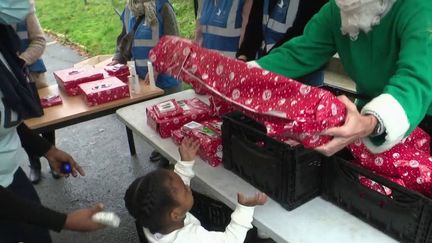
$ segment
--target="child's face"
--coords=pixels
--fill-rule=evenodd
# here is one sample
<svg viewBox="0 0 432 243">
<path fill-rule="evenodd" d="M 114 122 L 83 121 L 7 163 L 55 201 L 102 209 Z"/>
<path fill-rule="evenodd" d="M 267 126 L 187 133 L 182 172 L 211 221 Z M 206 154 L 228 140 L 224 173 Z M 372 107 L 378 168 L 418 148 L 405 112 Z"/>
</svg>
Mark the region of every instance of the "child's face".
<svg viewBox="0 0 432 243">
<path fill-rule="evenodd" d="M 174 199 L 178 202 L 179 206 L 177 208 L 186 215 L 187 212 L 191 210 L 192 207 L 194 202 L 192 194 L 190 187 L 185 184 L 184 183 L 180 176 L 175 173 L 171 171 L 170 173 L 171 181 L 171 190 L 173 194 Z"/>
</svg>

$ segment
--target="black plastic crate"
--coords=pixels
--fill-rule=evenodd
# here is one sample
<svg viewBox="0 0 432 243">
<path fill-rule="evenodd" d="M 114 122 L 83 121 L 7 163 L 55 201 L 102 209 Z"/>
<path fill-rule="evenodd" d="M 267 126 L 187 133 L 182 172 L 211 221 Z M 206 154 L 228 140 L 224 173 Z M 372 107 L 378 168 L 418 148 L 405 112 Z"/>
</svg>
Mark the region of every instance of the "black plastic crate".
<svg viewBox="0 0 432 243">
<path fill-rule="evenodd" d="M 321 174 L 321 164 L 322 156 L 318 153 L 310 149 L 306 149 L 301 145 L 293 147 L 267 136 L 263 125 L 246 116 L 239 112 L 234 112 L 224 116 L 222 128 L 223 150 L 223 161 L 224 167 L 232 171 L 265 193 L 279 203 L 288 210 L 292 210 L 320 194 Z"/>
<path fill-rule="evenodd" d="M 432 200 L 420 194 L 403 187 L 384 178 L 368 170 L 348 161 L 349 152 L 342 153 L 325 160 L 323 164 L 323 176 L 322 197 L 342 208 L 373 226 L 402 242 L 432 242 Z M 389 197 L 368 188 L 360 183 L 357 178 L 361 175 L 366 177 L 391 189 L 393 197 Z"/>
</svg>

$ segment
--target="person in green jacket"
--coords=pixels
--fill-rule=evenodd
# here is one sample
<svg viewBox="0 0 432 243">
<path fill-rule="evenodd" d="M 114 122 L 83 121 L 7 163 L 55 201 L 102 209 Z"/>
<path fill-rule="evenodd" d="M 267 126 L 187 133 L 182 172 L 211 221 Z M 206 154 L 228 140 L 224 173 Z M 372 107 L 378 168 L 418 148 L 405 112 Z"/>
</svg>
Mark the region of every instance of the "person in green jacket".
<svg viewBox="0 0 432 243">
<path fill-rule="evenodd" d="M 432 10 L 432 1 L 418 0 L 331 0 L 311 20 L 305 28 L 303 35 L 293 39 L 252 64 L 287 77 L 297 78 L 316 70 L 326 64 L 337 51 L 346 72 L 355 82 L 359 98 L 355 105 L 343 95 L 340 99 L 347 106 L 347 119 L 343 126 L 326 130 L 324 134 L 334 136 L 334 140 L 316 149 L 326 155 L 330 156 L 356 140 L 361 139 L 372 153 L 380 153 L 391 148 L 412 132 L 427 114 L 432 115 Z"/>
</svg>

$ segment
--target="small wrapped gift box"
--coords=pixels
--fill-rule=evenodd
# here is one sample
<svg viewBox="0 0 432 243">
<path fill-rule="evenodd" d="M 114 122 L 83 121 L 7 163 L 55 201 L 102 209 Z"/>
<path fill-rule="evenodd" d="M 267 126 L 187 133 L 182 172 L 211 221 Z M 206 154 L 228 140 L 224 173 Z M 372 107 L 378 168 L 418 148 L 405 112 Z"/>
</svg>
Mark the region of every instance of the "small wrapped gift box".
<svg viewBox="0 0 432 243">
<path fill-rule="evenodd" d="M 171 137 L 173 141 L 176 145 L 180 145 L 184 137 L 184 135 L 181 129 L 177 129 L 177 130 L 172 131 Z"/>
<path fill-rule="evenodd" d="M 162 138 L 167 138 L 171 136 L 172 131 L 178 129 L 183 125 L 191 121 L 199 121 L 206 120 L 212 117 L 212 113 L 210 107 L 199 99 L 194 97 L 194 99 L 174 101 L 179 106 L 171 111 L 177 110 L 176 115 L 159 117 L 157 110 L 158 105 L 166 103 L 167 101 L 162 102 L 151 107 L 148 107 L 146 111 L 147 117 L 147 121 L 148 125 L 154 129 L 159 133 Z M 179 109 L 182 112 L 178 112 Z"/>
<path fill-rule="evenodd" d="M 180 107 L 180 106 L 175 99 L 171 99 L 171 100 L 166 101 L 158 104 L 154 106 L 154 110 L 156 114 L 159 119 L 163 119 L 180 115 L 183 113 L 183 108 Z"/>
<path fill-rule="evenodd" d="M 78 85 L 81 91 L 88 106 L 92 106 L 97 105 L 124 98 L 130 96 L 128 85 L 124 83 L 115 77 L 111 77 L 106 79 L 85 83 Z"/>
<path fill-rule="evenodd" d="M 128 77 L 130 74 L 128 66 L 123 64 L 117 64 L 115 65 L 109 66 L 105 66 L 104 69 L 108 74 L 110 76 L 116 77 L 120 79 L 122 81 L 126 83 L 128 83 Z"/>
<path fill-rule="evenodd" d="M 200 146 L 198 154 L 204 160 L 212 166 L 218 166 L 222 161 L 222 147 L 221 130 L 216 127 L 221 125 L 222 122 L 219 120 L 214 119 L 206 121 L 199 123 L 193 121 L 184 125 L 181 129 L 183 136 L 188 136 L 200 140 Z"/>
<path fill-rule="evenodd" d="M 79 91 L 78 85 L 84 83 L 102 79 L 105 77 L 102 72 L 90 67 L 86 67 L 84 68 L 72 68 L 56 71 L 54 72 L 54 76 L 60 88 L 65 91 L 68 95 L 73 96 L 78 95 L 80 90 Z"/>
<path fill-rule="evenodd" d="M 43 108 L 47 108 L 53 106 L 62 104 L 62 100 L 60 96 L 58 95 L 47 95 L 49 96 L 42 97 L 40 98 L 41 104 Z"/>
</svg>

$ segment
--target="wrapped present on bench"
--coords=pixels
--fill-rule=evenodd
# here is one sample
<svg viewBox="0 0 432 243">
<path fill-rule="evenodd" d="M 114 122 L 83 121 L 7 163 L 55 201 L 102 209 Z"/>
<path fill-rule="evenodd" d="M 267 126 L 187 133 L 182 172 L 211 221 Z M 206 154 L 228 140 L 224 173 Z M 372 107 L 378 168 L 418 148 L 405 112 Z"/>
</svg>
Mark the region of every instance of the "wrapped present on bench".
<svg viewBox="0 0 432 243">
<path fill-rule="evenodd" d="M 56 94 L 58 95 L 49 95 L 44 97 L 40 97 L 41 104 L 43 108 L 47 108 L 52 106 L 59 105 L 63 103 L 61 98 L 60 95 Z"/>
<path fill-rule="evenodd" d="M 78 85 L 81 91 L 88 106 L 92 106 L 101 104 L 120 99 L 130 96 L 128 85 L 124 83 L 115 77 L 111 77 L 106 79 L 85 83 Z"/>
<path fill-rule="evenodd" d="M 176 144 L 180 144 L 183 138 L 186 136 L 196 139 L 200 141 L 200 146 L 198 154 L 202 159 L 212 166 L 218 166 L 222 161 L 222 148 L 221 129 L 222 121 L 218 119 L 213 119 L 205 121 L 199 123 L 194 121 L 188 123 L 184 125 L 179 129 L 172 132 L 172 139 Z"/>
<path fill-rule="evenodd" d="M 128 77 L 130 74 L 128 66 L 123 64 L 115 64 L 117 65 L 105 66 L 104 69 L 108 74 L 109 76 L 116 77 L 122 81 L 126 83 L 128 83 Z"/>
<path fill-rule="evenodd" d="M 212 117 L 212 111 L 209 105 L 205 104 L 204 102 L 197 98 L 192 98 L 194 99 L 175 101 L 177 100 L 168 100 L 147 108 L 146 112 L 147 116 L 147 124 L 154 129 L 159 133 L 162 138 L 167 138 L 171 136 L 172 131 L 178 129 L 185 124 L 191 121 L 201 121 L 206 120 Z"/>
<path fill-rule="evenodd" d="M 53 73 L 58 84 L 61 89 L 65 91 L 68 95 L 73 96 L 78 95 L 80 90 L 79 91 L 78 85 L 84 83 L 103 79 L 104 77 L 102 72 L 90 67 L 84 68 L 72 68 L 56 71 Z"/>
</svg>

